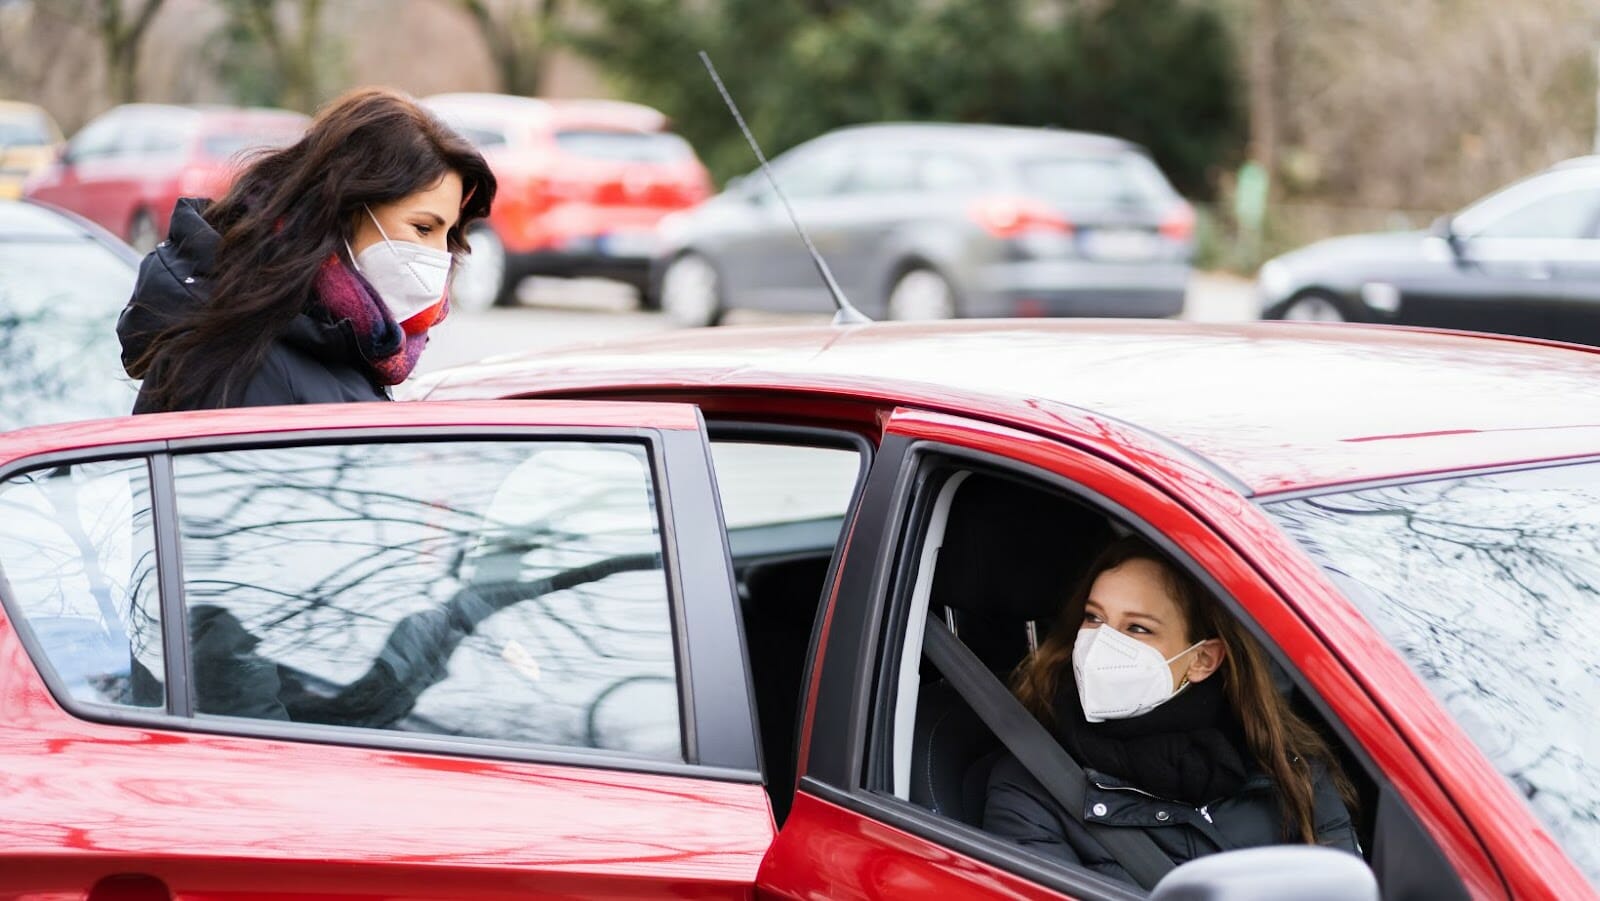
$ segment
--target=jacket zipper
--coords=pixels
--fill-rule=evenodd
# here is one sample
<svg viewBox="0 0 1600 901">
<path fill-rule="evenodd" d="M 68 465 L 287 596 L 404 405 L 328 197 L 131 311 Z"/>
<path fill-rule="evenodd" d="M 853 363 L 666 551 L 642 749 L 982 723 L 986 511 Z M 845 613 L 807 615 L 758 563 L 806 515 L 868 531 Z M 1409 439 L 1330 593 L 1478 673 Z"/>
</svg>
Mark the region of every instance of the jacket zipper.
<svg viewBox="0 0 1600 901">
<path fill-rule="evenodd" d="M 1188 806 L 1170 799 L 1164 798 L 1131 786 L 1110 786 L 1095 780 L 1095 785 L 1099 788 L 1106 791 L 1123 791 L 1132 792 L 1159 801 L 1177 806 Z M 1214 825 L 1214 821 L 1208 810 L 1209 803 L 1196 809 L 1199 814 L 1210 824 Z"/>
</svg>

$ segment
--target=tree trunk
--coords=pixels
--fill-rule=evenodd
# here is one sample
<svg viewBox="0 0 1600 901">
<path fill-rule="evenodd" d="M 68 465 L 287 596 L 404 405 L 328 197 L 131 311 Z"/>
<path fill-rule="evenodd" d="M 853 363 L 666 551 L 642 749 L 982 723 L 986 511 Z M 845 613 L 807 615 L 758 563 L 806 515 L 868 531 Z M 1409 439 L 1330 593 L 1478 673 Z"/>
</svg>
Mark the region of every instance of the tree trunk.
<svg viewBox="0 0 1600 901">
<path fill-rule="evenodd" d="M 1283 0 L 1255 0 L 1250 30 L 1249 78 L 1249 157 L 1263 168 L 1269 176 L 1276 175 L 1279 149 L 1280 87 L 1283 70 L 1281 54 L 1283 30 Z"/>
</svg>

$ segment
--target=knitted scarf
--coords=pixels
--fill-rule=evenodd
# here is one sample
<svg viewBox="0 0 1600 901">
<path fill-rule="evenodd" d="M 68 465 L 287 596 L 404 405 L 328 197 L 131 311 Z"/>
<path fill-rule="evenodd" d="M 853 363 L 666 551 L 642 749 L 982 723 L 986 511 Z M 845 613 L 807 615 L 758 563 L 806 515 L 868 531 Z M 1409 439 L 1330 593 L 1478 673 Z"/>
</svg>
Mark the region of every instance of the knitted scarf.
<svg viewBox="0 0 1600 901">
<path fill-rule="evenodd" d="M 327 258 L 319 269 L 314 286 L 315 301 L 334 323 L 345 321 L 350 323 L 362 362 L 377 385 L 390 386 L 399 384 L 409 377 L 428 342 L 427 330 L 408 335 L 395 321 L 377 292 L 363 276 L 346 264 L 336 253 Z M 435 323 L 443 320 L 448 313 L 448 299 Z"/>
<path fill-rule="evenodd" d="M 1154 795 L 1199 806 L 1236 793 L 1252 771 L 1242 729 L 1231 710 L 1219 675 L 1190 685 L 1163 704 L 1140 716 L 1094 723 L 1085 721 L 1074 680 L 1069 676 L 1060 680 L 1054 706 L 1057 737 L 1082 764 Z"/>
</svg>

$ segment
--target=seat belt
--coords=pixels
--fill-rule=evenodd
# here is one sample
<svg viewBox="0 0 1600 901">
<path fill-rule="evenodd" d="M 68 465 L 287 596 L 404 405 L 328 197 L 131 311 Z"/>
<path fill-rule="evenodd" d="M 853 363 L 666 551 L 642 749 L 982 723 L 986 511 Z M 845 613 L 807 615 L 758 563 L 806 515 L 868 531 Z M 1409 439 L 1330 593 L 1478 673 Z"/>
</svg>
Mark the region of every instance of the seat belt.
<svg viewBox="0 0 1600 901">
<path fill-rule="evenodd" d="M 1107 826 L 1082 820 L 1088 780 L 1083 770 L 1054 737 L 948 627 L 930 611 L 924 637 L 924 653 L 984 723 L 1044 789 L 1097 839 L 1140 886 L 1150 890 L 1174 866 L 1173 862 L 1142 829 Z"/>
</svg>

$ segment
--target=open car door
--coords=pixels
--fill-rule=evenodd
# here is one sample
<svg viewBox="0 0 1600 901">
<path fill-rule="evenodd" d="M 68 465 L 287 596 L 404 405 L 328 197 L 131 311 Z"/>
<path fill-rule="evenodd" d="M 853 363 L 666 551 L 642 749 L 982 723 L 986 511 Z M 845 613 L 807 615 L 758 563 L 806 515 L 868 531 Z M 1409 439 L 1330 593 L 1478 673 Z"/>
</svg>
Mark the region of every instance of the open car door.
<svg viewBox="0 0 1600 901">
<path fill-rule="evenodd" d="M 1 768 L 9 775 L 0 886 L 38 898 L 456 897 L 748 897 L 774 830 L 761 776 L 743 643 L 703 422 L 696 407 L 668 404 L 493 401 L 476 403 L 322 405 L 159 415 L 27 430 L 0 437 Z"/>
</svg>

